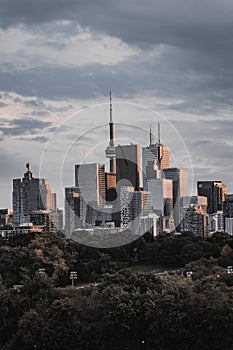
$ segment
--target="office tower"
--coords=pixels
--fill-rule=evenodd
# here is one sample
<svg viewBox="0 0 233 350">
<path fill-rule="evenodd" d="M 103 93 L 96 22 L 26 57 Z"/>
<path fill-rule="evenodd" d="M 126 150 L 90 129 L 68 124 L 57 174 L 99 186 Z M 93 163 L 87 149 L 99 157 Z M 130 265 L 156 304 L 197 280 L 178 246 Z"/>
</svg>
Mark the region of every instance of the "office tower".
<svg viewBox="0 0 233 350">
<path fill-rule="evenodd" d="M 86 205 L 90 204 L 95 205 L 96 209 L 103 207 L 105 203 L 106 194 L 105 187 L 105 165 L 96 163 L 92 163 L 90 164 L 81 164 L 75 165 L 75 185 L 78 189 L 78 193 L 81 194 L 84 201 Z"/>
<path fill-rule="evenodd" d="M 124 146 L 118 145 L 116 148 L 116 179 L 117 187 L 126 186 L 133 186 L 134 190 L 138 191 L 140 187 L 140 150 L 139 145 L 135 144 L 131 144 L 129 145 L 122 145 Z"/>
<path fill-rule="evenodd" d="M 161 144 L 160 137 L 160 128 L 158 124 L 158 142 L 154 144 L 152 142 L 152 138 L 151 129 L 150 132 L 150 145 L 146 147 L 142 147 L 142 162 L 143 182 L 143 186 L 144 190 L 147 190 L 147 183 L 146 168 L 148 164 L 148 162 L 155 161 L 156 161 L 157 165 L 158 165 L 158 169 L 165 169 L 170 168 L 170 153 L 169 148 Z"/>
<path fill-rule="evenodd" d="M 128 229 L 132 231 L 132 232 L 136 234 L 140 234 L 141 230 L 140 226 L 141 222 L 141 217 L 146 217 L 151 213 L 150 200 L 150 193 L 145 191 L 134 191 L 134 188 L 131 186 L 122 186 L 120 189 L 120 203 L 121 213 L 120 211 L 121 217 L 121 226 L 124 230 Z"/>
<path fill-rule="evenodd" d="M 198 181 L 197 184 L 197 191 L 198 195 L 206 196 L 208 201 L 207 212 L 210 214 L 216 213 L 218 210 L 222 210 L 223 209 L 223 205 L 224 197 L 227 192 L 227 189 L 225 185 L 220 181 Z"/>
<path fill-rule="evenodd" d="M 90 225 L 95 225 L 95 222 L 99 213 L 104 206 L 106 197 L 105 180 L 105 165 L 96 163 L 92 163 L 90 164 L 83 164 L 75 165 L 75 185 L 77 188 L 77 190 L 81 197 L 81 199 L 83 223 L 86 223 Z"/>
<path fill-rule="evenodd" d="M 233 235 L 233 194 L 225 194 L 225 199 L 223 203 L 223 208 L 224 226 L 225 232 L 226 232 L 231 235 Z"/>
<path fill-rule="evenodd" d="M 0 226 L 8 225 L 12 223 L 12 217 L 13 213 L 12 209 L 0 209 Z"/>
<path fill-rule="evenodd" d="M 187 197 L 188 195 L 188 169 L 184 168 L 168 168 L 170 169 L 165 169 L 163 170 L 163 174 L 164 178 L 169 179 L 173 181 L 173 203 L 174 223 L 176 228 L 178 228 L 181 219 L 180 204 L 180 199 L 183 197 Z"/>
<path fill-rule="evenodd" d="M 149 179 L 147 182 L 148 190 L 150 193 L 150 203 L 151 207 L 155 210 L 157 214 L 164 216 L 169 216 L 172 214 L 173 210 L 173 184 L 172 180 L 168 179 Z"/>
<path fill-rule="evenodd" d="M 84 220 L 83 220 L 84 213 L 83 215 L 82 208 L 82 199 L 77 187 L 68 187 L 66 188 L 65 189 L 65 231 L 66 235 L 72 234 L 73 231 L 77 228 L 81 227 Z"/>
<path fill-rule="evenodd" d="M 32 211 L 39 210 L 52 210 L 52 194 L 50 188 L 49 183 L 47 179 L 35 178 L 33 173 L 30 170 L 30 165 L 28 162 L 26 165 L 27 170 L 22 179 L 13 179 L 13 224 L 22 224 L 30 221 L 29 215 Z"/>
<path fill-rule="evenodd" d="M 142 216 L 148 216 L 151 211 L 150 200 L 150 193 L 146 191 L 134 191 L 132 201 L 132 221 L 131 228 L 132 232 L 136 234 L 140 234 L 141 230 L 140 225 Z"/>
<path fill-rule="evenodd" d="M 114 135 L 114 127 L 112 111 L 112 101 L 111 90 L 110 92 L 110 121 L 109 125 L 110 137 L 109 145 L 105 151 L 106 157 L 110 159 L 110 171 L 111 173 L 115 173 L 116 171 L 115 152 Z"/>
</svg>

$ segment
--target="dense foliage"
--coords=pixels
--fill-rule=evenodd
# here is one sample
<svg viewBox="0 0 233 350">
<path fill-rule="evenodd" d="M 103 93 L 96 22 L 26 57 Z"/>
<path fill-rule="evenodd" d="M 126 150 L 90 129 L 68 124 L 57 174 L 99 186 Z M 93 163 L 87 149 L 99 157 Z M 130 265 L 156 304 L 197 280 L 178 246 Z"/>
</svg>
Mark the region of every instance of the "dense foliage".
<svg viewBox="0 0 233 350">
<path fill-rule="evenodd" d="M 20 237 L 7 241 L 0 241 L 0 346 L 1 350 L 54 349 L 97 349 L 152 349 L 164 350 L 197 349 L 231 349 L 233 345 L 233 301 L 232 297 L 233 275 L 228 273 L 226 267 L 233 264 L 233 242 L 230 237 L 217 234 L 210 239 L 205 240 L 189 235 L 181 236 L 161 235 L 154 240 L 148 235 L 129 245 L 118 248 L 101 250 L 85 247 L 51 234 L 45 234 L 32 237 Z M 76 287 L 70 287 L 69 271 L 78 271 L 78 279 Z M 185 274 L 192 270 L 191 279 Z M 150 272 L 141 272 L 146 266 Z"/>
</svg>

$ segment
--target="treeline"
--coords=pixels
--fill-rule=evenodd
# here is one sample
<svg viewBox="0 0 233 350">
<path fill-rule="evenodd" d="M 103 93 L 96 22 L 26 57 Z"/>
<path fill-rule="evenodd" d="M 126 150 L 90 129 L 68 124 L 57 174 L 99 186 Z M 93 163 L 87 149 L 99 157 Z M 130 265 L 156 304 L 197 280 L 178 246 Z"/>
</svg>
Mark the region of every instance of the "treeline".
<svg viewBox="0 0 233 350">
<path fill-rule="evenodd" d="M 32 278 L 38 273 L 39 269 L 43 269 L 55 286 L 59 287 L 65 286 L 70 283 L 69 278 L 70 271 L 77 271 L 79 282 L 96 282 L 107 273 L 112 274 L 120 270 L 137 264 L 154 265 L 162 266 L 170 268 L 178 268 L 183 267 L 191 261 L 195 261 L 204 258 L 213 258 L 218 260 L 218 265 L 226 267 L 233 264 L 233 241 L 231 237 L 218 233 L 209 239 L 205 240 L 194 236 L 190 234 L 177 236 L 169 235 L 161 235 L 153 239 L 148 233 L 131 244 L 120 247 L 108 249 L 98 249 L 84 246 L 70 240 L 62 239 L 59 235 L 49 234 L 39 234 L 31 237 L 25 236 L 13 238 L 8 241 L 0 240 L 0 274 L 3 280 L 4 285 L 11 287 L 16 284 L 23 284 L 25 279 Z"/>
<path fill-rule="evenodd" d="M 164 350 L 197 349 L 231 349 L 233 344 L 232 336 L 233 326 L 233 303 L 232 296 L 233 274 L 227 274 L 226 266 L 233 265 L 233 242 L 231 237 L 216 233 L 211 239 L 205 240 L 189 235 L 182 236 L 162 235 L 154 239 L 148 234 L 127 246 L 110 249 L 97 249 L 86 247 L 52 234 L 44 234 L 31 237 L 20 237 L 7 241 L 0 240 L 0 346 L 1 350 L 58 349 L 75 349 L 79 350 L 94 349 L 152 349 Z M 134 273 L 130 268 L 139 264 L 166 268 L 173 271 L 160 275 L 153 273 Z M 78 271 L 77 289 L 70 287 L 69 271 Z M 192 278 L 185 277 L 187 271 L 192 271 Z M 178 269 L 184 273 L 176 275 Z M 87 284 L 83 289 L 81 283 Z"/>
</svg>

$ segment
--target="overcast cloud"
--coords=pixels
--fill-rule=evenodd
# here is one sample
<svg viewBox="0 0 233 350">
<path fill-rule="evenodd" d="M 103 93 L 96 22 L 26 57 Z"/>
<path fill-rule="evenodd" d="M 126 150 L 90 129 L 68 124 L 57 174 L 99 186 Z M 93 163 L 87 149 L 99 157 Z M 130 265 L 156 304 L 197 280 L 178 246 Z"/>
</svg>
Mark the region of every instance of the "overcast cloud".
<svg viewBox="0 0 233 350">
<path fill-rule="evenodd" d="M 232 134 L 233 130 L 232 112 L 233 94 L 233 2 L 229 0 L 159 0 L 118 0 L 89 0 L 85 1 L 71 0 L 20 0 L 0 0 L 0 40 L 1 46 L 0 67 L 0 155 L 5 169 L 9 166 L 10 173 L 4 170 L 1 174 L 2 197 L 0 206 L 10 206 L 9 195 L 11 188 L 11 180 L 8 175 L 14 173 L 12 164 L 17 146 L 17 161 L 14 165 L 19 177 L 24 173 L 24 162 L 30 160 L 36 170 L 39 170 L 40 158 L 45 144 L 56 130 L 56 142 L 52 143 L 53 152 L 69 148 L 72 141 L 92 125 L 107 123 L 108 113 L 107 105 L 100 111 L 96 108 L 86 111 L 81 125 L 75 124 L 76 130 L 67 121 L 72 114 L 97 104 L 107 103 L 109 90 L 113 92 L 114 102 L 126 103 L 124 109 L 114 105 L 114 115 L 117 122 L 121 120 L 148 129 L 150 122 L 155 124 L 159 117 L 144 110 L 135 118 L 138 107 L 131 109 L 127 103 L 141 104 L 160 113 L 173 124 L 189 149 L 196 179 L 222 179 L 233 192 Z M 82 140 L 82 147 L 90 148 L 108 136 L 102 131 L 98 133 L 91 133 Z M 175 133 L 169 133 L 164 126 L 163 140 L 172 147 L 176 144 Z M 59 192 L 57 181 L 53 177 L 53 172 L 48 169 L 43 173 L 50 181 L 52 189 Z M 71 185 L 73 169 L 67 169 L 67 185 Z M 93 153 L 91 161 L 97 161 L 102 149 Z M 78 153 L 75 158 L 80 161 L 81 157 Z M 62 122 L 64 127 L 56 129 Z M 135 130 L 135 140 L 139 136 Z M 21 160 L 23 169 L 19 170 Z"/>
</svg>

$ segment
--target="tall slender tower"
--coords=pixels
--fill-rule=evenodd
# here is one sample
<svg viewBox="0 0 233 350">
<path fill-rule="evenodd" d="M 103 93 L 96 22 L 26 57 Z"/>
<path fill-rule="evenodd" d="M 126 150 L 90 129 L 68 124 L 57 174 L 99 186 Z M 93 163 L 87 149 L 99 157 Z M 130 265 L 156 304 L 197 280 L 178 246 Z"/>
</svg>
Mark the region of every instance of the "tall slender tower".
<svg viewBox="0 0 233 350">
<path fill-rule="evenodd" d="M 116 171 L 115 150 L 114 137 L 114 127 L 112 111 L 112 101 L 111 90 L 110 92 L 110 120 L 109 124 L 110 138 L 109 145 L 105 151 L 106 157 L 110 159 L 110 171 L 111 173 L 115 173 Z"/>
</svg>

